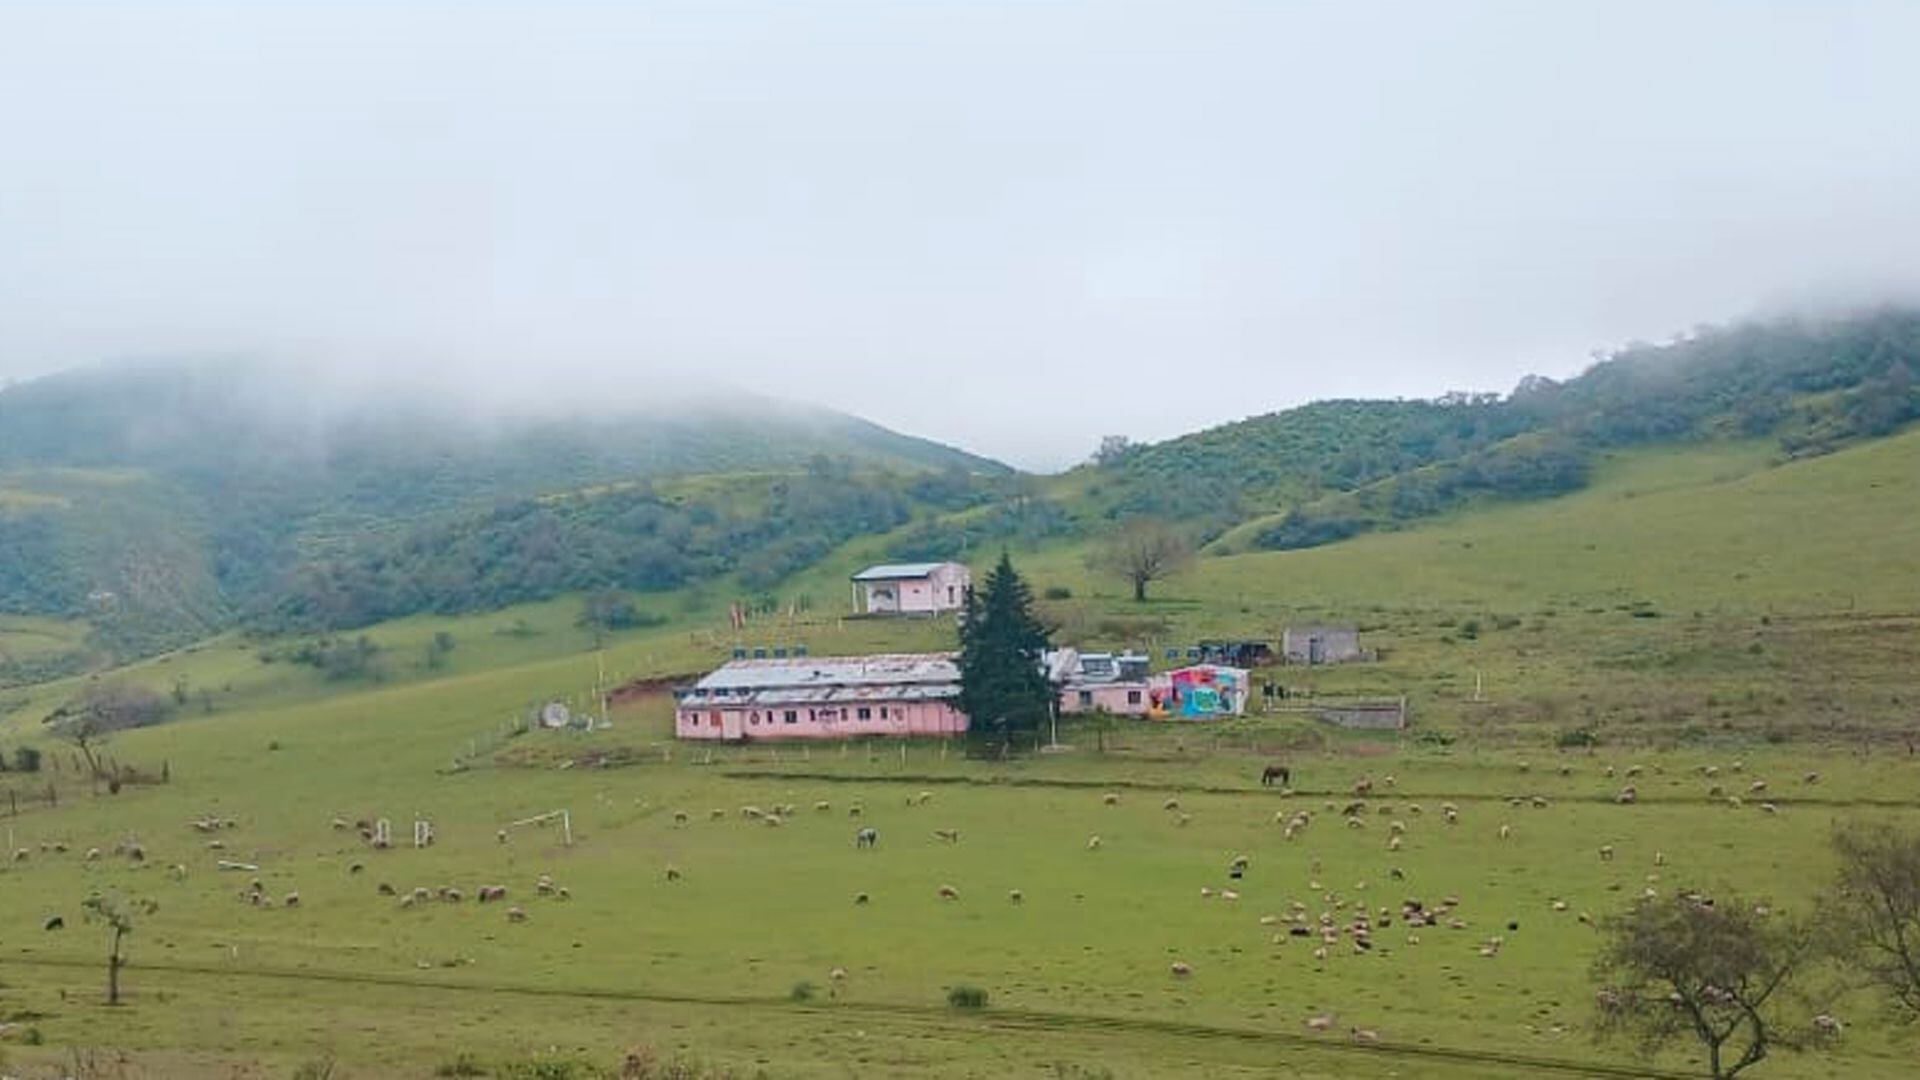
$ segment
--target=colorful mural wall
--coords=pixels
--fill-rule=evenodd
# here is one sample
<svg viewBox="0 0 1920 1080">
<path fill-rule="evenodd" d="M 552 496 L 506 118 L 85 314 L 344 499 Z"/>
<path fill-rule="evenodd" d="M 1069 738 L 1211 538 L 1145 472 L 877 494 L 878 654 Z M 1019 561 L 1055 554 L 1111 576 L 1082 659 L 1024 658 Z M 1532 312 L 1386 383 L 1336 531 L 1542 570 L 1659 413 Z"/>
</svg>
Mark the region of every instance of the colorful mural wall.
<svg viewBox="0 0 1920 1080">
<path fill-rule="evenodd" d="M 1154 703 L 1158 711 L 1172 718 L 1187 719 L 1207 719 L 1244 714 L 1250 690 L 1249 672 L 1244 669 L 1212 665 L 1198 665 L 1171 671 L 1162 676 L 1165 684 L 1155 689 Z"/>
</svg>

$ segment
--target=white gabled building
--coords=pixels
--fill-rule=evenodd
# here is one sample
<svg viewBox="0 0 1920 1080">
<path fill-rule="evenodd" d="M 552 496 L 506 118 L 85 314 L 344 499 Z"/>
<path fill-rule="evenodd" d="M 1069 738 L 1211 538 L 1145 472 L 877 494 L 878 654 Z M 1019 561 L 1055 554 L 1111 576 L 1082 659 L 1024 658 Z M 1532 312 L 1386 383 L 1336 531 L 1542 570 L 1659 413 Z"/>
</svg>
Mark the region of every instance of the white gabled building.
<svg viewBox="0 0 1920 1080">
<path fill-rule="evenodd" d="M 917 563 L 875 565 L 853 576 L 854 598 L 857 612 L 868 615 L 933 614 L 958 610 L 964 606 L 967 591 L 971 584 L 970 570 L 962 564 L 951 562 Z"/>
</svg>

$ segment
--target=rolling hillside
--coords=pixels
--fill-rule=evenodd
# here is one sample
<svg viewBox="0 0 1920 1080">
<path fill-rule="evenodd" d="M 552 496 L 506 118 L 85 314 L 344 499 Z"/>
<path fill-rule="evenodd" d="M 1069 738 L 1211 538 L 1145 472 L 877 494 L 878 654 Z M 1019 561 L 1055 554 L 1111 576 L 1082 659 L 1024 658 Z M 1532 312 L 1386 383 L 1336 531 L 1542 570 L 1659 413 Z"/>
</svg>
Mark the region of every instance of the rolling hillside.
<svg viewBox="0 0 1920 1080">
<path fill-rule="evenodd" d="M 1003 475 L 1009 470 L 997 463 L 842 414 L 752 398 L 717 401 L 681 398 L 654 409 L 614 410 L 592 418 L 476 418 L 424 400 L 373 400 L 332 389 L 289 371 L 225 363 L 108 366 L 50 377 L 0 391 L 0 551 L 0 613 L 85 619 L 93 625 L 92 649 L 65 653 L 69 667 L 100 655 L 133 656 L 200 638 L 277 597 L 299 566 L 339 546 L 400 527 L 544 494 L 653 477 L 798 471 L 809 464 L 901 474 Z M 8 661 L 0 656 L 0 682 L 8 681 Z"/>
</svg>

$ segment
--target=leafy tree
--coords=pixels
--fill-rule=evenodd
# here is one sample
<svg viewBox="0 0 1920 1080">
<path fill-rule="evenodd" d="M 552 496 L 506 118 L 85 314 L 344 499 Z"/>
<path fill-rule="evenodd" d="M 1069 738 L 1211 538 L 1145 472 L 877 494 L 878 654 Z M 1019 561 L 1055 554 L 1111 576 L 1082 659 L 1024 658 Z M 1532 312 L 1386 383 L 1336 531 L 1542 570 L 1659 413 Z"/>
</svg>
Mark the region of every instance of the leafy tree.
<svg viewBox="0 0 1920 1080">
<path fill-rule="evenodd" d="M 104 923 L 109 932 L 107 1004 L 114 1005 L 120 1004 L 120 971 L 125 964 L 124 939 L 134 932 L 138 918 L 158 912 L 157 902 L 150 900 L 136 900 L 118 893 L 102 894 L 95 891 L 81 903 L 89 920 Z"/>
<path fill-rule="evenodd" d="M 30 746 L 21 746 L 14 749 L 13 760 L 13 766 L 15 770 L 25 773 L 36 773 L 41 769 L 42 753 L 38 748 Z"/>
<path fill-rule="evenodd" d="M 1887 826 L 1849 825 L 1836 830 L 1831 840 L 1839 867 L 1828 910 L 1836 946 L 1861 974 L 1890 994 L 1897 1007 L 1909 1019 L 1920 1019 L 1920 833 L 1899 832 Z"/>
<path fill-rule="evenodd" d="M 1130 521 L 1096 551 L 1091 560 L 1095 567 L 1125 579 L 1132 586 L 1135 602 L 1145 601 L 1149 584 L 1177 573 L 1189 566 L 1193 559 L 1193 548 L 1182 535 L 1166 522 L 1148 518 L 1137 518 Z"/>
<path fill-rule="evenodd" d="M 1682 893 L 1639 902 L 1625 913 L 1607 918 L 1601 926 L 1606 939 L 1593 970 L 1603 985 L 1597 996 L 1600 1034 L 1637 1036 L 1649 1053 L 1677 1039 L 1693 1038 L 1706 1053 L 1709 1078 L 1726 1080 L 1765 1059 L 1776 1045 L 1790 1045 L 1779 1011 L 1781 994 L 1811 953 L 1804 926 L 1735 895 L 1713 899 Z"/>
<path fill-rule="evenodd" d="M 1013 567 L 1009 556 L 1004 552 L 980 590 L 968 590 L 961 629 L 961 688 L 957 706 L 970 717 L 970 734 L 976 739 L 1009 743 L 1015 734 L 1038 732 L 1049 720 L 1058 694 L 1042 668 L 1043 655 L 1048 646 L 1047 635 L 1035 615 L 1030 588 Z"/>
</svg>

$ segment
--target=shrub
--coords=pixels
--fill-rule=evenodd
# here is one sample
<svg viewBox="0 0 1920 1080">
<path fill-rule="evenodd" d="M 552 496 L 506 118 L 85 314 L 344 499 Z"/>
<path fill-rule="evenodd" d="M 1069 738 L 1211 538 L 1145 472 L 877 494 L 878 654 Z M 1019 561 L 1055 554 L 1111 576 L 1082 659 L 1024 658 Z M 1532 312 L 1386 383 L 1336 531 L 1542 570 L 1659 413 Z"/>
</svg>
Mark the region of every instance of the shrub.
<svg viewBox="0 0 1920 1080">
<path fill-rule="evenodd" d="M 1556 746 L 1564 748 L 1594 747 L 1600 744 L 1600 737 L 1589 727 L 1579 727 L 1560 733 L 1556 739 Z"/>
<path fill-rule="evenodd" d="M 481 1077 L 487 1075 L 486 1069 L 469 1053 L 463 1052 L 451 1061 L 443 1063 L 436 1068 L 434 1075 L 438 1077 Z"/>
<path fill-rule="evenodd" d="M 331 1055 L 302 1063 L 292 1072 L 292 1080 L 331 1080 L 340 1074 L 335 1060 Z"/>
<path fill-rule="evenodd" d="M 1046 587 L 1043 593 L 1044 600 L 1067 600 L 1072 598 L 1072 592 L 1069 587 L 1056 585 Z"/>
<path fill-rule="evenodd" d="M 810 981 L 802 980 L 793 984 L 789 992 L 789 1000 L 796 1002 L 805 1002 L 810 1001 L 816 996 L 816 987 Z"/>
<path fill-rule="evenodd" d="M 983 1009 L 987 1004 L 989 995 L 987 990 L 980 987 L 962 984 L 950 988 L 946 997 L 950 1007 L 962 1009 Z"/>
<path fill-rule="evenodd" d="M 15 749 L 13 756 L 13 766 L 17 771 L 31 773 L 40 771 L 43 753 L 38 748 L 29 746 L 20 746 Z"/>
</svg>

